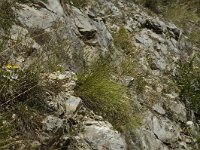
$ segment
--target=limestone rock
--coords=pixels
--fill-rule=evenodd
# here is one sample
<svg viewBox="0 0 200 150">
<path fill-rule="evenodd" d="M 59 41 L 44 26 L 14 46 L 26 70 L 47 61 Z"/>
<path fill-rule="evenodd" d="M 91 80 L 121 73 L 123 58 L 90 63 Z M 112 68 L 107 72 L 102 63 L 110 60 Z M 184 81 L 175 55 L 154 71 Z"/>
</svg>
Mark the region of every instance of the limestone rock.
<svg viewBox="0 0 200 150">
<path fill-rule="evenodd" d="M 146 23 L 146 27 L 153 30 L 154 32 L 160 34 L 166 31 L 167 27 L 165 23 L 161 21 L 157 18 L 153 19 L 148 19 Z"/>
<path fill-rule="evenodd" d="M 70 113 L 74 113 L 78 108 L 81 104 L 82 101 L 79 97 L 71 96 L 69 98 L 65 103 L 66 112 L 70 114 Z"/>
<path fill-rule="evenodd" d="M 153 110 L 157 112 L 162 115 L 166 114 L 165 110 L 163 108 L 160 104 L 157 104 L 153 106 Z"/>
<path fill-rule="evenodd" d="M 42 122 L 43 124 L 43 128 L 44 130 L 52 132 L 55 131 L 63 126 L 63 120 L 57 117 L 51 115 L 47 116 Z"/>
<path fill-rule="evenodd" d="M 105 150 L 103 149 L 116 150 L 124 150 L 126 149 L 126 145 L 124 140 L 118 132 L 112 129 L 111 130 L 111 125 L 108 123 L 100 121 L 87 121 L 84 129 L 83 136 L 86 142 L 90 145 L 92 149 Z"/>
</svg>

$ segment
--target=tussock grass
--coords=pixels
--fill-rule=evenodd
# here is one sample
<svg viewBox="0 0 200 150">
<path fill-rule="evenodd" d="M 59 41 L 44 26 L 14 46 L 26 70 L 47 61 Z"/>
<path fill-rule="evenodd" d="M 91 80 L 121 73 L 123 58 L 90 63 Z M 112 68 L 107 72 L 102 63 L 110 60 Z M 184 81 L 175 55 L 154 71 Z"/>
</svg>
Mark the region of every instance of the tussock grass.
<svg viewBox="0 0 200 150">
<path fill-rule="evenodd" d="M 200 67 L 197 62 L 197 64 L 195 64 L 195 57 L 190 60 L 186 62 L 180 62 L 178 70 L 179 72 L 179 74 L 176 79 L 180 89 L 181 89 L 180 95 L 181 99 L 185 104 L 187 108 L 191 109 L 198 113 L 200 113 Z"/>
<path fill-rule="evenodd" d="M 88 4 L 89 0 L 68 0 L 69 3 L 78 8 L 82 8 L 86 6 Z"/>
<path fill-rule="evenodd" d="M 12 7 L 15 6 L 15 1 L 3 0 L 0 3 L 0 28 L 1 28 L 6 32 L 8 32 L 15 20 L 15 15 L 13 10 Z"/>
<path fill-rule="evenodd" d="M 81 97 L 86 105 L 87 106 L 91 109 L 98 114 L 103 116 L 105 118 L 112 123 L 115 128 L 121 131 L 126 130 L 124 129 L 135 127 L 139 122 L 134 118 L 138 118 L 133 116 L 133 105 L 127 95 L 127 91 L 126 87 L 110 79 L 112 70 L 111 68 L 112 67 L 107 64 L 100 62 L 98 62 L 98 65 L 94 67 L 90 73 L 82 74 L 84 75 L 79 76 L 79 80 L 78 85 L 75 90 L 77 95 Z"/>
<path fill-rule="evenodd" d="M 128 31 L 128 30 L 123 27 L 121 27 L 118 32 L 117 32 L 113 34 L 114 42 L 115 46 L 120 49 L 124 51 L 126 55 L 127 54 L 128 54 L 132 52 L 133 50 L 133 44 L 132 44 L 130 35 Z"/>
</svg>

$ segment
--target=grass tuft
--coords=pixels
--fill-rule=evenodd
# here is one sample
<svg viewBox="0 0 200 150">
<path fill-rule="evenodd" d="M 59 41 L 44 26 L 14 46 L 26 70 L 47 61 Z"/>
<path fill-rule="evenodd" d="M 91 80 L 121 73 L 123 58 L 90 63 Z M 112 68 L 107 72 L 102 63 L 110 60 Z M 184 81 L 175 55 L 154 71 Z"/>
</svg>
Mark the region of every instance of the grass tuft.
<svg viewBox="0 0 200 150">
<path fill-rule="evenodd" d="M 195 56 L 194 58 L 190 60 L 187 62 L 181 62 L 179 65 L 179 69 L 178 67 L 179 74 L 176 79 L 180 89 L 181 89 L 180 95 L 181 99 L 186 105 L 186 107 L 195 111 L 196 113 L 200 113 L 200 69 L 198 64 L 196 67 L 195 62 Z"/>
<path fill-rule="evenodd" d="M 121 28 L 120 28 L 118 32 L 117 32 L 113 35 L 114 39 L 114 43 L 116 47 L 124 51 L 126 55 L 127 54 L 128 54 L 132 52 L 133 50 L 133 44 L 132 44 L 130 35 L 128 31 L 128 30 L 123 27 Z"/>
<path fill-rule="evenodd" d="M 132 110 L 133 105 L 127 95 L 127 91 L 126 87 L 120 84 L 115 81 L 111 80 L 110 75 L 111 77 L 111 66 L 108 66 L 110 65 L 99 62 L 98 61 L 98 65 L 94 67 L 94 69 L 88 75 L 87 73 L 80 76 L 79 75 L 79 80 L 78 85 L 75 90 L 77 95 L 81 97 L 84 101 L 86 105 L 87 106 L 95 112 L 100 115 L 101 115 L 111 122 L 115 128 L 121 131 L 126 130 L 124 129 L 135 127 L 138 122 L 139 124 L 139 121 L 136 122 L 137 119 L 134 118 L 133 112 L 133 108 Z"/>
</svg>

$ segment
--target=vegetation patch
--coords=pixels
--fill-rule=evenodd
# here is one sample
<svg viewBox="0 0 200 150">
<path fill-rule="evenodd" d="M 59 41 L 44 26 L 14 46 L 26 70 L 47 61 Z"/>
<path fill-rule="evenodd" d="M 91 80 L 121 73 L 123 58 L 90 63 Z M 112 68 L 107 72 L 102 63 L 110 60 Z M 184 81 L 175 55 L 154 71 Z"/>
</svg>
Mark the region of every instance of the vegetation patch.
<svg viewBox="0 0 200 150">
<path fill-rule="evenodd" d="M 117 32 L 113 35 L 114 39 L 114 43 L 116 47 L 124 51 L 127 55 L 133 51 L 133 44 L 132 44 L 130 35 L 128 31 L 128 30 L 123 27 L 121 28 L 120 28 L 118 32 Z"/>
<path fill-rule="evenodd" d="M 70 2 L 70 4 L 71 4 L 78 8 L 82 8 L 86 6 L 87 6 L 87 5 L 89 1 L 87 0 L 69 0 L 66 2 Z"/>
<path fill-rule="evenodd" d="M 194 58 L 190 60 L 187 62 L 181 62 L 179 65 L 179 69 L 178 67 L 179 74 L 176 79 L 178 84 L 181 91 L 180 94 L 181 100 L 185 103 L 187 108 L 194 110 L 196 113 L 200 113 L 200 69 L 198 63 L 196 66 L 195 61 L 195 56 Z"/>
<path fill-rule="evenodd" d="M 133 58 L 138 54 L 134 53 L 130 55 L 125 57 L 122 61 L 121 66 L 122 70 L 122 74 L 125 75 L 126 75 L 134 77 L 135 83 L 134 81 L 135 88 L 137 93 L 141 93 L 143 92 L 145 87 L 147 84 L 145 80 L 144 79 L 144 74 L 145 74 L 140 67 L 140 63 L 139 65 L 138 62 L 136 58 Z"/>
<path fill-rule="evenodd" d="M 6 32 L 8 32 L 11 27 L 13 24 L 15 20 L 15 15 L 13 10 L 12 7 L 15 6 L 16 2 L 14 1 L 6 0 L 2 0 L 0 3 L 0 28 L 4 30 Z"/>
<path fill-rule="evenodd" d="M 101 62 L 97 62 L 98 65 L 94 67 L 90 73 L 83 73 L 85 74 L 79 76 L 78 85 L 75 90 L 76 90 L 76 94 L 83 99 L 86 105 L 87 106 L 98 114 L 101 115 L 107 119 L 112 123 L 115 128 L 121 131 L 125 130 L 125 129 L 134 127 L 137 123 L 139 124 L 141 120 L 137 118 L 139 118 L 139 116 L 135 117 L 133 114 L 133 105 L 127 95 L 127 91 L 126 87 L 110 79 L 112 71 L 111 68 L 112 67 L 107 64 Z"/>
</svg>

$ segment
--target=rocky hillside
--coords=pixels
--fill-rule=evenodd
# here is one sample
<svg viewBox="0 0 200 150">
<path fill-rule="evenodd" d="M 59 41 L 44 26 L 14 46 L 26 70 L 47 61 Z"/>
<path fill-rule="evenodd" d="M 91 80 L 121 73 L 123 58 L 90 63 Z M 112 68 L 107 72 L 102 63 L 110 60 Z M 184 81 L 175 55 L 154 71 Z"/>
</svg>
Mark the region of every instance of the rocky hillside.
<svg viewBox="0 0 200 150">
<path fill-rule="evenodd" d="M 8 149 L 19 150 L 35 149 L 88 150 L 198 150 L 200 146 L 200 87 L 199 42 L 197 36 L 191 36 L 192 32 L 186 31 L 193 27 L 198 28 L 199 17 L 192 21 L 192 25 L 182 26 L 172 19 L 163 17 L 131 0 L 26 0 L 1 0 L 0 5 L 0 150 Z"/>
</svg>

